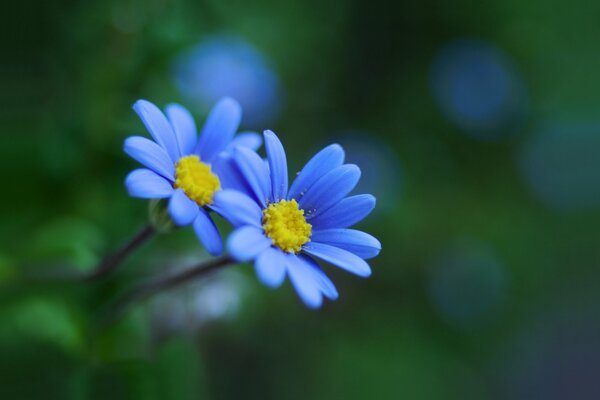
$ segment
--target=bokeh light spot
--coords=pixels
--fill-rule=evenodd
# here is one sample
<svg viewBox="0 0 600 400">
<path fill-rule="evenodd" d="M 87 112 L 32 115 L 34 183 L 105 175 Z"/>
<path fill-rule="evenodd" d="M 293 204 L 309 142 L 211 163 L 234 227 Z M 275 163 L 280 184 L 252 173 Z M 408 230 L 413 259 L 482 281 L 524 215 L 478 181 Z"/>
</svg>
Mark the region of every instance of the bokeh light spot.
<svg viewBox="0 0 600 400">
<path fill-rule="evenodd" d="M 507 280 L 505 269 L 500 260 L 484 245 L 477 243 L 466 243 L 454 244 L 432 263 L 429 272 L 429 291 L 430 297 L 435 307 L 443 319 L 453 326 L 460 329 L 469 329 L 484 325 L 495 318 L 506 296 Z"/>
<path fill-rule="evenodd" d="M 459 128 L 469 135 L 479 139 L 494 139 L 513 132 L 520 124 L 527 111 L 528 99 L 524 83 L 509 56 L 492 45 L 480 40 L 462 39 L 453 42 L 442 49 L 435 58 L 431 71 L 431 83 L 434 96 L 445 116 Z"/>
<path fill-rule="evenodd" d="M 522 147 L 519 158 L 521 172 L 539 199 L 552 208 L 559 211 L 565 211 L 581 209 L 588 209 L 600 207 L 600 123 L 580 123 L 560 124 L 544 127 L 528 141 Z"/>
<path fill-rule="evenodd" d="M 239 101 L 244 111 L 243 125 L 253 128 L 265 128 L 264 124 L 273 123 L 279 114 L 282 100 L 282 91 L 280 81 L 275 71 L 261 52 L 251 44 L 241 37 L 224 35 L 210 37 L 196 46 L 183 52 L 173 62 L 173 75 L 175 83 L 182 94 L 200 111 L 206 111 L 222 97 L 229 96 Z"/>
</svg>

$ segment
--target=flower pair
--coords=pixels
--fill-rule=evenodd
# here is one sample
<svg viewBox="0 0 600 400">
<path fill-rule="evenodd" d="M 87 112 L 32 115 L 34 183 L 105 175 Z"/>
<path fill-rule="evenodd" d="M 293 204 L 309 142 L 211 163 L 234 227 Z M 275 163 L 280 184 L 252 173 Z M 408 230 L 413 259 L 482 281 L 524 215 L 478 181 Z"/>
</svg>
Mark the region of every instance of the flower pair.
<svg viewBox="0 0 600 400">
<path fill-rule="evenodd" d="M 303 302 L 310 307 L 319 307 L 324 296 L 331 299 L 339 297 L 336 288 L 314 259 L 319 259 L 362 277 L 370 276 L 371 270 L 364 260 L 377 256 L 382 246 L 369 234 L 348 228 L 366 217 L 375 206 L 375 198 L 367 194 L 348 196 L 360 179 L 360 170 L 356 165 L 344 164 L 344 151 L 339 145 L 330 145 L 318 153 L 308 162 L 288 189 L 288 171 L 285 151 L 277 136 L 269 130 L 264 133 L 267 161 L 263 160 L 255 151 L 261 144 L 261 138 L 252 132 L 235 136 L 241 117 L 241 109 L 233 99 L 223 99 L 212 110 L 198 140 L 193 119 L 183 107 L 173 104 L 166 108 L 166 118 L 157 107 L 142 99 L 133 106 L 156 142 L 140 137 L 131 137 L 125 141 L 125 152 L 148 168 L 133 171 L 126 179 L 126 185 L 131 196 L 147 198 L 169 198 L 169 212 L 176 225 L 193 224 L 196 234 L 211 254 L 218 254 L 222 251 L 221 238 L 208 212 L 214 211 L 230 222 L 235 229 L 227 241 L 230 256 L 239 262 L 253 261 L 258 278 L 269 287 L 279 287 L 287 275 Z"/>
</svg>

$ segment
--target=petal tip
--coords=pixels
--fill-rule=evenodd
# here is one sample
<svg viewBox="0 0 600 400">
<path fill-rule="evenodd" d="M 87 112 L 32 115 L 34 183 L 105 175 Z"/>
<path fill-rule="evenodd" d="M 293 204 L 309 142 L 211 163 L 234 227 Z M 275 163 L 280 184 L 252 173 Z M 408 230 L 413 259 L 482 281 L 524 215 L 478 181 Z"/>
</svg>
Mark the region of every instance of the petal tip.
<svg viewBox="0 0 600 400">
<path fill-rule="evenodd" d="M 131 146 L 131 143 L 133 136 L 129 136 L 131 137 L 127 137 L 123 142 L 123 144 L 122 148 L 125 153 L 129 154 L 129 152 L 128 151 Z"/>
<path fill-rule="evenodd" d="M 277 135 L 271 130 L 264 130 L 263 133 L 264 136 L 267 137 L 273 137 L 277 138 Z"/>
<path fill-rule="evenodd" d="M 372 275 L 372 271 L 369 265 L 368 269 L 363 270 L 360 274 L 358 274 L 359 277 L 366 278 L 370 277 Z"/>
<path fill-rule="evenodd" d="M 320 294 L 318 298 L 309 298 L 298 293 L 299 296 L 305 306 L 311 309 L 315 310 L 320 309 L 323 303 L 323 300 L 321 295 Z"/>
<path fill-rule="evenodd" d="M 151 107 L 154 104 L 149 101 L 144 99 L 138 99 L 137 102 L 136 100 L 132 106 L 132 108 L 133 110 L 139 113 L 144 108 L 150 105 Z"/>
<path fill-rule="evenodd" d="M 206 249 L 209 254 L 213 256 L 219 256 L 223 253 L 223 249 L 222 244 L 220 246 L 216 246 L 213 248 L 209 248 L 207 247 Z"/>
<path fill-rule="evenodd" d="M 334 143 L 327 146 L 331 151 L 341 154 L 340 155 L 343 161 L 344 158 L 345 160 L 345 151 L 343 147 L 339 144 L 338 143 Z"/>
<path fill-rule="evenodd" d="M 186 108 L 181 105 L 181 104 L 174 102 L 170 102 L 172 103 L 168 103 L 165 107 L 165 109 L 178 108 Z"/>
<path fill-rule="evenodd" d="M 350 172 L 354 173 L 358 173 L 360 177 L 361 171 L 360 167 L 359 167 L 355 164 L 346 164 L 347 170 Z"/>
<path fill-rule="evenodd" d="M 241 114 L 242 110 L 241 104 L 234 98 L 232 97 L 227 96 L 222 98 L 221 98 L 215 106 L 215 108 L 218 107 L 224 107 L 228 108 L 233 112 Z"/>
</svg>

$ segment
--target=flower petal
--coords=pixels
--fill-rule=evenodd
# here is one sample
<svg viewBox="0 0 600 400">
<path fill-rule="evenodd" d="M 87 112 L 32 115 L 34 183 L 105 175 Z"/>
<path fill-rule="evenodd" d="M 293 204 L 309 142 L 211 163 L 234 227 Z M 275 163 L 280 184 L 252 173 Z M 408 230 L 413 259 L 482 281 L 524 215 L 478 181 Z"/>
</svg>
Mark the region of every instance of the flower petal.
<svg viewBox="0 0 600 400">
<path fill-rule="evenodd" d="M 298 175 L 292 184 L 288 192 L 288 199 L 294 199 L 299 200 L 316 181 L 326 173 L 333 169 L 342 165 L 344 160 L 344 152 L 341 146 L 337 144 L 333 144 L 328 146 L 311 158 Z"/>
<path fill-rule="evenodd" d="M 310 242 L 303 246 L 303 251 L 314 256 L 359 276 L 363 277 L 367 277 L 371 275 L 371 270 L 368 264 L 361 258 L 347 251 L 327 244 Z"/>
<path fill-rule="evenodd" d="M 255 270 L 260 281 L 266 285 L 273 288 L 278 287 L 283 283 L 285 277 L 286 265 L 286 260 L 285 255 L 281 250 L 269 247 L 263 251 L 258 256 L 255 263 Z"/>
<path fill-rule="evenodd" d="M 174 163 L 180 158 L 180 154 L 175 135 L 171 125 L 160 109 L 153 104 L 145 100 L 139 100 L 134 104 L 133 108 L 140 118 L 155 141 L 164 148 L 171 158 L 172 162 Z"/>
<path fill-rule="evenodd" d="M 232 157 L 230 155 L 222 153 L 213 159 L 212 170 L 218 176 L 223 189 L 232 189 L 240 192 L 252 198 L 254 195 L 252 190 L 246 181 L 239 168 Z"/>
<path fill-rule="evenodd" d="M 168 208 L 169 214 L 174 223 L 179 226 L 183 226 L 191 224 L 197 216 L 199 208 L 198 204 L 189 198 L 182 189 L 176 189 L 173 194 L 169 202 Z"/>
<path fill-rule="evenodd" d="M 216 226 L 212 219 L 204 209 L 200 207 L 197 215 L 193 223 L 193 227 L 196 234 L 199 239 L 203 244 L 209 254 L 216 256 L 222 254 L 223 247 L 220 235 Z"/>
<path fill-rule="evenodd" d="M 192 154 L 197 143 L 197 129 L 193 117 L 186 108 L 178 104 L 172 103 L 167 106 L 165 111 L 174 131 L 180 154 L 184 156 Z"/>
<path fill-rule="evenodd" d="M 242 114 L 241 107 L 238 102 L 231 98 L 223 98 L 212 109 L 202 130 L 196 151 L 204 162 L 210 163 L 216 155 L 225 149 L 232 139 L 239 126 Z"/>
<path fill-rule="evenodd" d="M 232 149 L 237 146 L 249 148 L 256 151 L 261 146 L 262 142 L 262 136 L 255 132 L 251 132 L 241 132 L 236 135 L 228 147 Z"/>
<path fill-rule="evenodd" d="M 277 136 L 272 131 L 268 130 L 264 132 L 264 139 L 271 180 L 271 191 L 270 200 L 273 202 L 277 202 L 286 198 L 288 186 L 288 173 L 286 155 L 283 146 Z"/>
<path fill-rule="evenodd" d="M 299 206 L 306 211 L 307 219 L 325 212 L 344 198 L 349 192 L 353 190 L 360 177 L 360 169 L 355 165 L 347 164 L 336 168 L 323 176 L 316 182 L 312 186 L 299 201 Z"/>
<path fill-rule="evenodd" d="M 235 259 L 242 262 L 251 260 L 255 258 L 272 244 L 271 240 L 264 235 L 261 229 L 251 226 L 243 226 L 243 227 L 236 229 L 230 236 L 228 240 L 228 248 L 231 255 Z"/>
<path fill-rule="evenodd" d="M 336 288 L 332 281 L 328 278 L 317 263 L 310 257 L 300 253 L 299 258 L 306 262 L 311 268 L 314 277 L 321 291 L 324 295 L 330 299 L 334 300 L 338 298 L 338 293 Z"/>
<path fill-rule="evenodd" d="M 325 230 L 315 230 L 312 234 L 311 241 L 317 243 L 323 243 L 343 249 L 352 253 L 363 259 L 367 259 L 372 258 L 378 255 L 381 249 L 381 244 L 376 238 L 369 234 L 364 232 L 352 229 L 329 229 Z"/>
<path fill-rule="evenodd" d="M 151 199 L 166 198 L 172 195 L 173 189 L 170 183 L 165 179 L 149 169 L 136 169 L 127 175 L 125 182 L 126 187 L 130 196 L 135 197 Z"/>
<path fill-rule="evenodd" d="M 133 136 L 126 139 L 124 143 L 124 151 L 131 157 L 146 167 L 166 178 L 172 181 L 174 180 L 175 168 L 173 163 L 166 151 L 156 143 L 149 139 L 138 136 Z"/>
<path fill-rule="evenodd" d="M 270 190 L 270 180 L 268 170 L 264 162 L 257 153 L 249 149 L 241 147 L 237 147 L 234 151 L 234 158 L 235 162 L 250 188 L 251 188 L 256 201 L 264 207 Z"/>
<path fill-rule="evenodd" d="M 286 254 L 287 268 L 288 273 L 291 282 L 302 301 L 310 308 L 317 308 L 321 306 L 322 302 L 322 296 L 320 288 L 310 267 L 307 263 L 294 254 Z"/>
<path fill-rule="evenodd" d="M 315 230 L 316 229 L 339 228 L 347 228 L 359 222 L 367 216 L 375 207 L 376 201 L 375 197 L 369 194 L 362 194 L 348 197 L 343 199 L 333 207 L 326 211 L 315 216 L 310 216 L 307 218 Z"/>
<path fill-rule="evenodd" d="M 241 193 L 234 190 L 222 190 L 214 194 L 214 202 L 211 208 L 228 220 L 235 228 L 243 225 L 251 225 L 261 229 L 262 212 L 256 202 L 249 197 Z"/>
</svg>

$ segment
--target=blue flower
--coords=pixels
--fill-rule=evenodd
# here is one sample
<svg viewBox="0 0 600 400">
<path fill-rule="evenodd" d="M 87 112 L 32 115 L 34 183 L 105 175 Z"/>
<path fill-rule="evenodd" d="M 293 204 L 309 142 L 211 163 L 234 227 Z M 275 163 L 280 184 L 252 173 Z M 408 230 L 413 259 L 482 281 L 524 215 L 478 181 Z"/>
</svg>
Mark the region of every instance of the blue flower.
<svg viewBox="0 0 600 400">
<path fill-rule="evenodd" d="M 344 151 L 338 144 L 330 145 L 314 156 L 304 167 L 288 190 L 288 174 L 286 156 L 282 144 L 273 132 L 266 130 L 264 137 L 267 156 L 267 163 L 251 149 L 236 147 L 232 156 L 221 166 L 231 181 L 237 180 L 236 190 L 223 190 L 215 195 L 216 203 L 215 210 L 231 222 L 236 229 L 228 239 L 228 248 L 232 257 L 239 261 L 253 261 L 257 275 L 262 282 L 271 287 L 279 287 L 287 275 L 298 294 L 305 304 L 314 309 L 322 304 L 323 296 L 333 299 L 339 297 L 336 288 L 312 257 L 320 259 L 359 276 L 366 277 L 371 274 L 371 269 L 365 260 L 377 256 L 381 249 L 380 242 L 367 233 L 347 228 L 366 217 L 374 208 L 376 200 L 372 195 L 364 194 L 347 197 L 360 179 L 360 170 L 356 165 L 344 164 Z"/>
<path fill-rule="evenodd" d="M 213 164 L 225 151 L 235 146 L 247 147 L 255 149 L 261 145 L 261 137 L 255 133 L 243 133 L 234 138 L 241 119 L 241 107 L 234 99 L 224 98 L 216 104 L 207 119 L 199 138 L 193 118 L 185 108 L 177 104 L 169 104 L 165 110 L 166 116 L 153 104 L 145 100 L 139 100 L 132 106 L 155 141 L 137 135 L 125 139 L 124 151 L 147 168 L 133 170 L 126 178 L 126 188 L 131 196 L 150 199 L 169 199 L 168 210 L 173 222 L 179 226 L 192 224 L 197 235 L 209 253 L 216 255 L 222 253 L 222 242 L 218 231 L 208 211 L 215 205 L 214 194 L 227 186 L 221 182 L 219 168 L 213 168 Z"/>
</svg>

